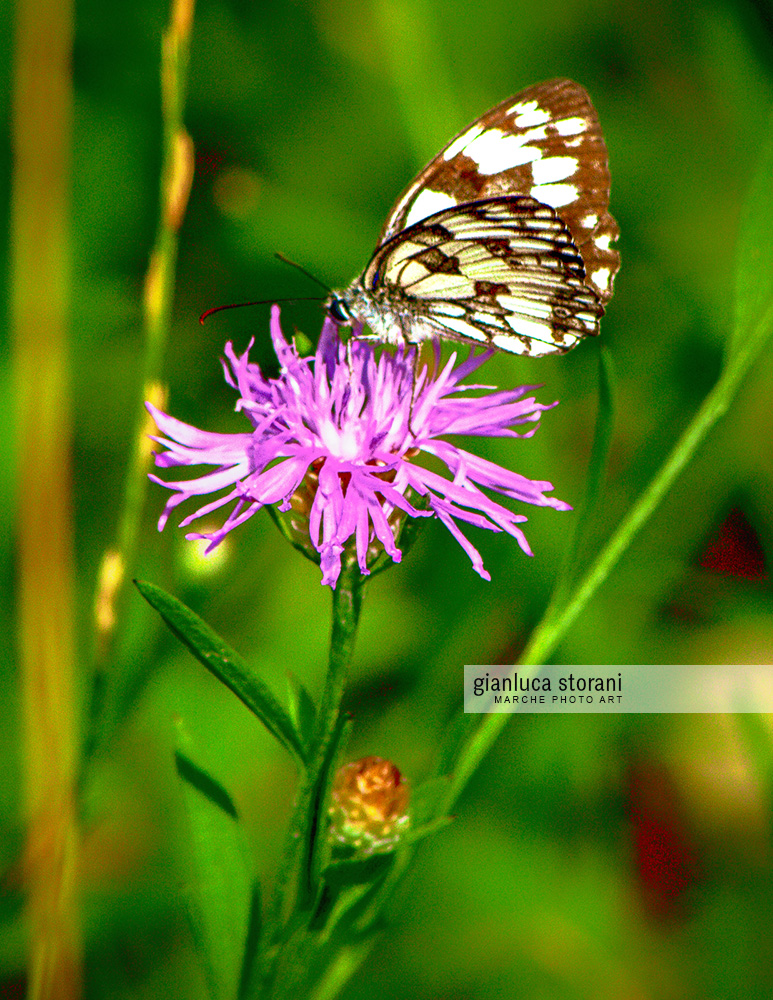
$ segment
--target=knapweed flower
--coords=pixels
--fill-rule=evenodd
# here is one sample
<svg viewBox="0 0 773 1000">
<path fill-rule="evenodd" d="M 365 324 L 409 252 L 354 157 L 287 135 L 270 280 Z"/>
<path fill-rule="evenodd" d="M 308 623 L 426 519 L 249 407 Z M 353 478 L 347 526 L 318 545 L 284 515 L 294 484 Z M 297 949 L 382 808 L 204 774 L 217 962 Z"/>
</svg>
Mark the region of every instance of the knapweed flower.
<svg viewBox="0 0 773 1000">
<path fill-rule="evenodd" d="M 329 811 L 331 840 L 337 846 L 354 848 L 363 855 L 394 848 L 411 823 L 408 811 L 409 787 L 394 764 L 374 755 L 344 765 L 337 772 L 333 784 Z"/>
<path fill-rule="evenodd" d="M 326 318 L 314 358 L 304 358 L 283 337 L 276 305 L 271 315 L 271 337 L 281 368 L 278 378 L 268 378 L 248 358 L 249 349 L 239 356 L 228 343 L 224 365 L 226 379 L 240 394 L 237 405 L 253 426 L 242 434 L 202 432 L 146 404 L 162 435 L 154 439 L 167 449 L 154 457 L 158 467 L 213 465 L 215 470 L 194 479 L 170 482 L 150 477 L 173 492 L 158 523 L 161 531 L 173 509 L 187 499 L 228 491 L 185 518 L 180 527 L 235 501 L 221 528 L 208 533 L 188 533 L 188 539 L 207 539 L 209 552 L 233 529 L 268 504 L 287 512 L 301 495 L 308 518 L 308 540 L 320 559 L 322 583 L 335 587 L 345 546 L 352 538 L 360 571 L 367 575 L 375 541 L 397 563 L 402 557 L 394 536 L 402 517 L 437 517 L 470 556 L 475 571 L 488 580 L 480 555 L 461 529 L 460 522 L 512 535 L 526 554 L 532 554 L 518 524 L 528 519 L 490 498 L 485 489 L 525 503 L 568 510 L 570 505 L 544 494 L 553 488 L 549 482 L 530 480 L 449 442 L 449 435 L 531 437 L 545 405 L 526 395 L 529 385 L 502 392 L 463 383 L 490 355 L 484 353 L 458 364 L 454 353 L 442 368 L 436 351 L 436 373 L 416 372 L 415 349 L 376 352 L 372 343 L 354 338 L 344 345 L 333 322 Z M 446 466 L 450 479 L 416 462 L 424 454 Z M 534 426 L 519 434 L 512 428 L 525 424 Z"/>
</svg>

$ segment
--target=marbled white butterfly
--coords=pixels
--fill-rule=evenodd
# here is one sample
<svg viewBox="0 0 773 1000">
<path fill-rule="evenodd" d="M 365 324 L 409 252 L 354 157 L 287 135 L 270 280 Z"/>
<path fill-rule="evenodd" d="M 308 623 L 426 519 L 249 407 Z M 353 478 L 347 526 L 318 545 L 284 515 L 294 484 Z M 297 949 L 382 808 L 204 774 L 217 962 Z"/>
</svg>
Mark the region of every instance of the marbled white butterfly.
<svg viewBox="0 0 773 1000">
<path fill-rule="evenodd" d="M 395 345 L 439 337 L 531 356 L 566 352 L 585 336 L 595 335 L 619 265 L 619 254 L 612 244 L 620 230 L 608 211 L 609 185 L 607 154 L 596 112 L 585 90 L 570 80 L 556 80 L 532 86 L 494 108 L 461 133 L 418 175 L 395 204 L 383 228 L 376 251 L 362 274 L 343 292 L 333 292 L 326 305 L 331 317 L 340 324 L 365 323 L 375 339 Z"/>
</svg>

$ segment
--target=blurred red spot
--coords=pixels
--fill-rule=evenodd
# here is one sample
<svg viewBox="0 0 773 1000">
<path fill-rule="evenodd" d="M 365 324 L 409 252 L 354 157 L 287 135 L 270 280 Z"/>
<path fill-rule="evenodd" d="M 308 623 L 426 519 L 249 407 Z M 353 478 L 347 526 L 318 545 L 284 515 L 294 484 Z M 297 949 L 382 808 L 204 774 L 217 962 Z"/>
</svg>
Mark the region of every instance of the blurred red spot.
<svg viewBox="0 0 773 1000">
<path fill-rule="evenodd" d="M 10 978 L 0 981 L 0 1000 L 24 1000 L 27 994 L 26 985 L 26 977 L 20 976 Z"/>
<path fill-rule="evenodd" d="M 764 553 L 756 533 L 740 509 L 734 508 L 730 512 L 720 528 L 716 537 L 706 548 L 700 560 L 700 565 L 704 568 L 718 573 L 751 579 L 766 577 L 766 571 Z"/>
<path fill-rule="evenodd" d="M 654 917 L 665 919 L 684 915 L 684 893 L 695 882 L 697 875 L 697 862 L 673 787 L 665 769 L 649 762 L 633 766 L 630 775 L 630 814 L 633 827 L 633 841 L 634 857 L 644 904 Z"/>
<path fill-rule="evenodd" d="M 225 155 L 221 150 L 204 148 L 196 150 L 195 161 L 195 175 L 202 178 L 206 177 L 210 177 L 218 173 L 224 161 Z"/>
</svg>

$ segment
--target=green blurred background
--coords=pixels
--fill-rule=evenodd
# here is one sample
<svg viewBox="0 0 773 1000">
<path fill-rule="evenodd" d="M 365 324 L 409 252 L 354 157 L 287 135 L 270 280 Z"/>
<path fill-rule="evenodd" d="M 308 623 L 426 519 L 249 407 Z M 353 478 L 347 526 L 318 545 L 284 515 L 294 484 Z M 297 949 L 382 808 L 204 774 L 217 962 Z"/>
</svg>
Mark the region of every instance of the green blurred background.
<svg viewBox="0 0 773 1000">
<path fill-rule="evenodd" d="M 210 430 L 242 429 L 218 359 L 228 338 L 241 350 L 254 335 L 253 359 L 271 367 L 266 307 L 220 314 L 201 327 L 197 315 L 219 303 L 316 294 L 307 279 L 273 258 L 281 250 L 335 287 L 348 282 L 366 262 L 392 201 L 423 164 L 481 112 L 533 82 L 568 75 L 590 90 L 607 138 L 623 264 L 601 333 L 617 365 L 619 401 L 607 487 L 588 550 L 597 549 L 654 473 L 718 374 L 731 322 L 733 249 L 739 214 L 773 96 L 773 9 L 767 2 L 524 2 L 448 0 L 321 0 L 315 3 L 197 0 L 186 122 L 196 147 L 196 175 L 181 241 L 173 335 L 166 355 L 170 413 Z M 582 716 L 514 718 L 458 806 L 458 820 L 421 849 L 399 916 L 344 997 L 613 999 L 762 997 L 773 989 L 770 726 L 731 716 Z M 87 997 L 203 999 L 207 994 L 185 914 L 186 845 L 172 752 L 174 717 L 183 718 L 201 760 L 233 794 L 248 830 L 257 868 L 269 889 L 294 788 L 293 766 L 240 704 L 201 668 L 132 592 L 112 676 L 116 734 L 88 771 L 84 794 Z M 76 9 L 72 359 L 75 417 L 75 503 L 82 698 L 89 688 L 91 606 L 100 556 L 114 538 L 140 378 L 142 284 L 156 225 L 160 160 L 159 47 L 168 9 L 156 0 L 117 5 L 81 0 Z M 552 659 L 560 663 L 764 663 L 773 661 L 773 605 L 768 567 L 773 550 L 771 360 L 768 356 L 752 372 L 734 406 Z M 411 781 L 420 781 L 460 697 L 463 663 L 511 662 L 522 650 L 549 597 L 573 515 L 533 508 L 525 531 L 536 556 L 530 560 L 506 537 L 470 532 L 493 578 L 483 583 L 442 525 L 430 523 L 404 562 L 369 585 L 347 704 L 355 717 L 353 754 L 389 756 Z M 232 534 L 221 558 L 201 561 L 173 524 L 160 536 L 154 526 L 167 494 L 151 488 L 136 573 L 177 594 L 283 689 L 286 667 L 320 691 L 331 605 L 317 568 L 289 548 L 265 515 Z M 596 410 L 598 344 L 588 342 L 566 357 L 535 361 L 499 356 L 486 365 L 486 378 L 501 385 L 541 382 L 541 401 L 561 400 L 530 442 L 484 442 L 482 452 L 528 476 L 553 482 L 556 496 L 577 505 L 582 497 Z M 19 702 L 11 627 L 0 642 L 0 831 L 0 861 L 12 866 L 19 843 Z M 22 996 L 23 939 L 13 881 L 0 902 L 0 975 L 9 996 Z M 3 613 L 13 612 L 12 465 L 2 464 Z M 282 306 L 285 331 L 319 332 L 319 307 L 301 303 Z M 13 38 L 7 9 L 0 41 L 6 82 Z M 3 155 L 0 180 L 9 189 L 9 156 Z"/>
</svg>

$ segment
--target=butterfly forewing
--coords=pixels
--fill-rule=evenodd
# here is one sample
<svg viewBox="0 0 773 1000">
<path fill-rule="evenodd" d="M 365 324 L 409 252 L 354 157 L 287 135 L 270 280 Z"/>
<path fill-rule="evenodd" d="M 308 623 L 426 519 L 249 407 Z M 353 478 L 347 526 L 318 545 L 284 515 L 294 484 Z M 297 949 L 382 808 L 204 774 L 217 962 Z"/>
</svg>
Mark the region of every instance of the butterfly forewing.
<svg viewBox="0 0 773 1000">
<path fill-rule="evenodd" d="M 569 80 L 557 80 L 535 85 L 494 108 L 456 137 L 420 174 L 397 201 L 384 226 L 379 243 L 384 243 L 402 230 L 444 209 L 489 198 L 517 194 L 531 197 L 555 209 L 566 224 L 583 259 L 587 282 L 604 302 L 611 296 L 613 278 L 619 267 L 619 254 L 612 245 L 619 231 L 608 211 L 609 177 L 606 149 L 596 113 L 585 89 Z"/>
</svg>

